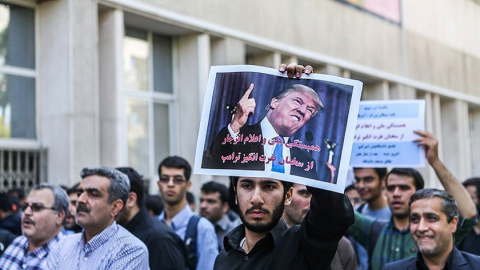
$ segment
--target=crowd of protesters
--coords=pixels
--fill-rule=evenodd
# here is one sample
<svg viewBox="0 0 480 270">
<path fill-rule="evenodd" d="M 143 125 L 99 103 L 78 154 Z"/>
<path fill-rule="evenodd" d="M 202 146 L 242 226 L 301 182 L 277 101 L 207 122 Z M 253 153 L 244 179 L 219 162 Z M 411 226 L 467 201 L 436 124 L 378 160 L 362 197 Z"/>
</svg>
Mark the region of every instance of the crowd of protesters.
<svg viewBox="0 0 480 270">
<path fill-rule="evenodd" d="M 213 181 L 202 184 L 198 205 L 190 192 L 192 169 L 186 159 L 178 156 L 167 157 L 158 166 L 158 195 L 149 195 L 142 176 L 132 167 L 109 168 L 105 167 L 85 168 L 80 172 L 80 182 L 71 187 L 63 187 L 42 183 L 31 188 L 26 196 L 22 189 L 16 188 L 0 194 L 0 269 L 250 269 L 451 269 L 477 269 L 480 262 L 480 223 L 476 217 L 480 204 L 480 178 L 470 178 L 462 184 L 451 174 L 438 157 L 438 140 L 428 132 L 417 131 L 417 144 L 425 149 L 426 160 L 435 172 L 444 190 L 426 188 L 422 175 L 413 168 L 353 168 L 354 177 L 353 184 L 347 187 L 344 194 L 314 188 L 275 179 L 259 177 L 230 177 L 229 186 Z M 295 77 L 297 71 L 310 73 L 312 69 L 288 65 L 280 68 Z"/>
</svg>

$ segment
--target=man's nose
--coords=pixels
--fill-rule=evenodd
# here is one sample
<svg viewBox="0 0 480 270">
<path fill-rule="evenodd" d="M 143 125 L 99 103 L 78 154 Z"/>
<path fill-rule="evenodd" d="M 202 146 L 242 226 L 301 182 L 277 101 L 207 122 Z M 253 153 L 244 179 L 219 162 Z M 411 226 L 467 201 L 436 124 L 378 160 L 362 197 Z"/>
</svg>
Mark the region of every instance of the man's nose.
<svg viewBox="0 0 480 270">
<path fill-rule="evenodd" d="M 85 205 L 86 199 L 86 192 L 82 192 L 78 197 L 76 204 L 76 206 L 80 204 L 78 203 L 84 203 Z"/>
<path fill-rule="evenodd" d="M 417 230 L 422 232 L 427 231 L 429 227 L 428 224 L 425 220 L 426 219 L 421 218 L 417 226 Z"/>
<path fill-rule="evenodd" d="M 393 191 L 393 195 L 397 197 L 400 197 L 401 196 L 401 192 L 399 191 L 401 191 L 399 187 L 395 187 Z"/>
<path fill-rule="evenodd" d="M 253 204 L 263 204 L 264 202 L 263 197 L 263 193 L 260 187 L 256 187 L 253 192 L 251 200 L 252 205 Z"/>
</svg>

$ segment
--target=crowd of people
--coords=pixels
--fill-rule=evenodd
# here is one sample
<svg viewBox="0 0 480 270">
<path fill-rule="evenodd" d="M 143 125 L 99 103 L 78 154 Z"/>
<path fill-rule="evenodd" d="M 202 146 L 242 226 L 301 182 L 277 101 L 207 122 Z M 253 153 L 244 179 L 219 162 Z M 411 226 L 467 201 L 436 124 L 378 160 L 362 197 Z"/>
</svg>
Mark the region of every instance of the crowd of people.
<svg viewBox="0 0 480 270">
<path fill-rule="evenodd" d="M 149 196 L 142 176 L 132 167 L 109 168 L 105 167 L 85 168 L 80 172 L 80 182 L 71 187 L 63 187 L 42 183 L 31 188 L 26 196 L 23 190 L 16 188 L 0 194 L 0 269 L 246 269 L 445 269 L 478 269 L 480 262 L 480 225 L 478 219 L 480 178 L 468 179 L 462 184 L 451 174 L 438 157 L 438 140 L 428 132 L 417 131 L 416 143 L 424 148 L 427 161 L 435 172 L 444 190 L 426 188 L 422 175 L 413 168 L 353 168 L 354 183 L 346 188 L 343 194 L 271 178 L 230 176 L 230 186 L 213 181 L 202 184 L 198 206 L 190 192 L 192 169 L 187 160 L 178 156 L 167 157 L 158 166 L 158 183 L 159 195 Z M 289 77 L 299 77 L 302 72 L 311 73 L 312 68 L 291 65 L 281 67 L 280 71 L 288 71 Z M 274 109 L 278 111 L 288 94 L 277 98 Z M 308 108 L 308 96 L 298 94 L 307 101 L 299 105 Z M 251 109 L 238 112 L 251 114 Z M 237 132 L 241 127 L 235 126 L 233 131 Z M 310 111 L 312 118 L 317 111 Z M 288 171 L 292 168 L 280 168 Z"/>
</svg>

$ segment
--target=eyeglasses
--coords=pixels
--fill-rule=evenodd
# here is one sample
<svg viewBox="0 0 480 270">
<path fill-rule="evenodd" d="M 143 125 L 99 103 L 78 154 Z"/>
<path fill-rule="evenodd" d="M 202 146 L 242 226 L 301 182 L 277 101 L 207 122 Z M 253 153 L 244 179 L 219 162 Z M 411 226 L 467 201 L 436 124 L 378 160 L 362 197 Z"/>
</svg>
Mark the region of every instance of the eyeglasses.
<svg viewBox="0 0 480 270">
<path fill-rule="evenodd" d="M 362 199 L 357 197 L 355 198 L 351 198 L 351 200 L 355 203 L 361 203 L 362 201 Z"/>
<path fill-rule="evenodd" d="M 25 211 L 29 206 L 32 212 L 39 212 L 45 209 L 56 210 L 57 210 L 56 208 L 52 207 L 47 207 L 42 204 L 38 203 L 34 203 L 30 204 L 27 203 L 21 206 L 22 211 Z"/>
<path fill-rule="evenodd" d="M 165 184 L 169 183 L 170 179 L 174 178 L 173 179 L 173 183 L 176 185 L 180 185 L 184 184 L 187 180 L 184 178 L 180 176 L 168 176 L 162 175 L 159 180 L 161 183 L 165 183 Z"/>
</svg>

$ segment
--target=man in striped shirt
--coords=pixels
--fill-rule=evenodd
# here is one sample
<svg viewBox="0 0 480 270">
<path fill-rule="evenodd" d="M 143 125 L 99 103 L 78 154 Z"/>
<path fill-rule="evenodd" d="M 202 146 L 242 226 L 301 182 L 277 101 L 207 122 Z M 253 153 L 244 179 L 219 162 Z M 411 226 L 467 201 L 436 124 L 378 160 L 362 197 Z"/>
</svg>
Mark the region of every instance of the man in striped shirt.
<svg viewBox="0 0 480 270">
<path fill-rule="evenodd" d="M 115 222 L 115 218 L 122 209 L 126 202 L 129 195 L 130 187 L 129 179 L 125 174 L 110 168 L 101 167 L 99 168 L 84 168 L 81 172 L 82 181 L 78 188 L 77 213 L 76 221 L 83 229 L 82 233 L 66 236 L 59 243 L 52 251 L 47 260 L 47 269 L 123 269 L 149 269 L 147 248 L 141 241 Z"/>
<path fill-rule="evenodd" d="M 0 268 L 12 270 L 21 269 L 27 269 L 31 270 L 40 269 L 46 269 L 46 259 L 52 249 L 64 235 L 61 232 L 64 220 L 68 207 L 68 198 L 66 192 L 60 187 L 43 183 L 33 187 L 26 199 L 26 203 L 22 208 L 23 212 L 22 217 L 22 227 L 23 235 L 17 237 L 7 249 L 0 259 Z"/>
</svg>

